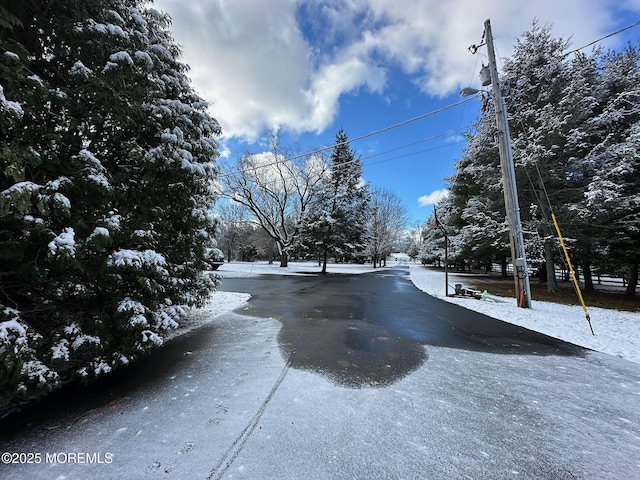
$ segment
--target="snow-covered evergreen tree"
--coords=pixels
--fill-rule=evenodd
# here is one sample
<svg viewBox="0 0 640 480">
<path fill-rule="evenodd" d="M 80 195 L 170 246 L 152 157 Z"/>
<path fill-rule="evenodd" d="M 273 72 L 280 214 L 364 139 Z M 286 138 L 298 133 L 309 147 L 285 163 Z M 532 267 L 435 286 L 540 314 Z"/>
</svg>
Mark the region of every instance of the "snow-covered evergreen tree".
<svg viewBox="0 0 640 480">
<path fill-rule="evenodd" d="M 410 260 L 410 261 L 414 262 L 418 259 L 422 241 L 422 226 L 419 222 L 415 222 L 412 226 L 405 234 L 403 237 L 401 247 L 398 251 L 406 253 Z"/>
<path fill-rule="evenodd" d="M 565 55 L 569 42 L 551 35 L 550 27 L 534 22 L 531 30 L 525 32 L 517 42 L 512 57 L 505 60 L 501 81 L 506 104 L 510 115 L 510 127 L 522 220 L 543 240 L 546 250 L 548 289 L 555 290 L 555 273 L 554 264 L 556 245 L 553 240 L 555 233 L 549 221 L 552 209 L 565 231 L 566 237 L 575 236 L 577 229 L 569 230 L 569 226 L 576 226 L 577 217 L 568 207 L 581 199 L 580 179 L 570 174 L 577 152 L 569 148 L 568 137 L 589 113 L 587 103 L 578 102 L 577 92 L 571 86 L 573 67 Z M 530 245 L 538 243 L 538 237 L 530 238 L 531 232 L 526 238 L 528 259 L 535 260 Z M 541 215 L 531 217 L 532 204 Z"/>
<path fill-rule="evenodd" d="M 451 243 L 452 247 L 450 257 L 462 263 L 466 260 L 487 264 L 497 261 L 503 265 L 503 275 L 506 275 L 506 266 L 510 251 L 508 235 L 509 231 L 505 213 L 503 189 L 496 135 L 495 117 L 492 104 L 485 101 L 475 126 L 476 132 L 467 136 L 468 143 L 462 157 L 455 165 L 456 174 L 448 179 L 450 183 L 449 190 L 450 194 L 439 210 L 442 222 L 451 228 Z"/>
<path fill-rule="evenodd" d="M 554 289 L 554 266 L 558 262 L 556 233 L 550 218 L 551 210 L 555 213 L 569 247 L 574 267 L 581 267 L 586 288 L 592 287 L 590 272 L 594 265 L 600 272 L 626 276 L 629 281 L 627 294 L 634 294 L 638 275 L 638 190 L 637 176 L 640 67 L 638 47 L 629 46 L 624 52 L 601 55 L 598 48 L 590 54 L 576 53 L 567 56 L 568 41 L 551 37 L 550 29 L 534 23 L 532 29 L 517 42 L 513 57 L 505 60 L 501 84 L 509 115 L 522 221 L 526 234 L 525 243 L 529 260 L 546 260 L 549 288 Z M 475 258 L 485 252 L 496 257 L 503 245 L 503 202 L 495 195 L 493 185 L 502 188 L 495 149 L 493 121 L 484 108 L 463 157 L 456 165 L 456 174 L 452 176 L 448 204 L 452 244 L 463 258 Z"/>
<path fill-rule="evenodd" d="M 590 126 L 596 133 L 597 142 L 592 143 L 592 149 L 586 157 L 584 163 L 589 173 L 582 215 L 590 224 L 597 226 L 599 246 L 609 270 L 628 277 L 627 295 L 634 296 L 638 282 L 638 267 L 640 263 L 640 75 L 640 49 L 631 45 L 620 53 L 611 53 L 605 56 L 602 70 L 599 93 L 603 107 L 601 113 L 590 120 Z"/>
<path fill-rule="evenodd" d="M 306 218 L 304 226 L 304 240 L 307 245 L 322 260 L 322 272 L 326 273 L 328 256 L 338 259 L 349 259 L 364 249 L 368 202 L 369 198 L 368 184 L 363 181 L 361 161 L 350 148 L 347 135 L 342 128 L 336 134 L 328 175 L 323 178 L 322 185 L 310 206 L 310 211 Z"/>
<path fill-rule="evenodd" d="M 170 32 L 170 18 L 137 0 L 93 0 L 72 3 L 29 0 L 11 12 L 17 21 L 0 25 L 0 127 L 4 140 L 0 157 L 0 335 L 1 391 L 10 392 L 0 408 L 22 395 L 25 399 L 74 376 L 89 379 L 126 364 L 163 341 L 163 332 L 176 326 L 189 307 L 203 303 L 218 280 L 206 274 L 205 249 L 211 244 L 215 221 L 207 212 L 215 199 L 213 185 L 219 125 L 207 112 L 207 105 L 193 90 L 187 76 L 188 67 L 179 61 L 180 51 Z"/>
<path fill-rule="evenodd" d="M 452 197 L 448 196 L 439 201 L 434 210 L 427 219 L 421 226 L 421 241 L 418 253 L 418 259 L 425 265 L 430 265 L 443 266 L 447 258 L 445 255 L 445 238 L 444 233 L 436 220 L 435 209 L 439 212 L 438 219 L 448 234 L 455 231 L 447 226 L 456 212 L 456 209 L 447 201 Z M 449 238 L 449 246 L 452 244 Z M 443 219 L 442 212 L 445 212 Z"/>
</svg>

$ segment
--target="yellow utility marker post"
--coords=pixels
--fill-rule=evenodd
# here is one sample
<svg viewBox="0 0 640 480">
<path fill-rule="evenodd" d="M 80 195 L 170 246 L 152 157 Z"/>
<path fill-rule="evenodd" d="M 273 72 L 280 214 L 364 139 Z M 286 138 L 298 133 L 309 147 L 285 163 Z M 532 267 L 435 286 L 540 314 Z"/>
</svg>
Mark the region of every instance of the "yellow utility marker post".
<svg viewBox="0 0 640 480">
<path fill-rule="evenodd" d="M 592 326 L 589 314 L 580 289 L 569 255 L 566 247 L 556 218 L 553 212 L 551 214 L 560 242 L 563 251 L 569 268 L 570 272 L 575 288 L 583 309 L 592 334 L 595 335 Z"/>
</svg>

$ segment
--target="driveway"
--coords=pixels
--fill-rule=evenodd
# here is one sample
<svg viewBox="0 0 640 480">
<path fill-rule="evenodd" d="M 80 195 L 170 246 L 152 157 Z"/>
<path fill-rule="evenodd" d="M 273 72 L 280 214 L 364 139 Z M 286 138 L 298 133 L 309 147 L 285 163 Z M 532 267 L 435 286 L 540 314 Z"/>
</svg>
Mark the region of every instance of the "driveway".
<svg viewBox="0 0 640 480">
<path fill-rule="evenodd" d="M 188 479 L 238 478 L 261 479 L 443 478 L 510 479 L 629 479 L 640 469 L 640 365 L 577 347 L 428 297 L 413 286 L 404 270 L 395 270 L 355 276 L 262 277 L 224 281 L 223 289 L 251 292 L 253 298 L 245 310 L 220 316 L 207 326 L 177 339 L 117 379 L 92 390 L 73 389 L 41 408 L 1 425 L 0 440 L 6 452 L 40 455 L 40 463 L 0 465 L 1 479 L 43 478 Z M 13 455 L 18 463 L 29 458 Z"/>
<path fill-rule="evenodd" d="M 284 355 L 294 367 L 321 373 L 346 386 L 379 386 L 391 384 L 418 368 L 427 360 L 430 345 L 503 354 L 570 355 L 585 355 L 585 349 L 436 299 L 416 289 L 409 279 L 409 267 L 397 267 L 390 270 L 361 275 L 292 276 L 278 279 L 275 285 L 271 276 L 224 280 L 224 289 L 231 291 L 249 291 L 253 297 L 246 314 L 277 318 L 283 324 L 278 339 Z"/>
</svg>

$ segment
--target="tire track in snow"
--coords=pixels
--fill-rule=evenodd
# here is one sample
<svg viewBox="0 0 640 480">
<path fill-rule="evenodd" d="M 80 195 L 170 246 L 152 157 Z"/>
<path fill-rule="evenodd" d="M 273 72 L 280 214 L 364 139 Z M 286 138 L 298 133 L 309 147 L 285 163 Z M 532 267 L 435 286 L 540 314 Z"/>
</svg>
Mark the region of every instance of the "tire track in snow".
<svg viewBox="0 0 640 480">
<path fill-rule="evenodd" d="M 296 352 L 292 352 L 271 390 L 261 405 L 259 409 L 246 426 L 223 455 L 216 465 L 207 476 L 207 480 L 219 480 L 233 463 L 242 450 L 247 441 L 250 437 L 265 411 L 269 403 L 286 376 L 289 370 L 291 363 L 291 357 Z"/>
</svg>

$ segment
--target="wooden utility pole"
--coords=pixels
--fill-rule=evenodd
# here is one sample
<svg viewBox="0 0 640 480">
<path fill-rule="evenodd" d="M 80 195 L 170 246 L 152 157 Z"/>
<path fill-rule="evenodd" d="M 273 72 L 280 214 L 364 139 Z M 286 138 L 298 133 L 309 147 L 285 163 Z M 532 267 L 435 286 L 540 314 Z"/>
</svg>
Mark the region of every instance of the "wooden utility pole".
<svg viewBox="0 0 640 480">
<path fill-rule="evenodd" d="M 488 52 L 490 76 L 494 100 L 499 142 L 499 148 L 507 219 L 509 224 L 509 233 L 516 297 L 518 306 L 525 308 L 531 308 L 531 297 L 529 276 L 526 258 L 517 192 L 516 181 L 506 107 L 500 91 L 490 20 L 487 19 L 484 24 L 484 31 Z"/>
<path fill-rule="evenodd" d="M 445 246 L 444 245 L 445 257 L 445 296 L 447 297 L 449 296 L 448 289 L 449 284 L 448 283 L 448 241 L 448 236 L 447 231 L 444 225 L 439 221 L 436 208 L 434 206 L 434 215 L 436 224 L 444 234 Z"/>
</svg>

